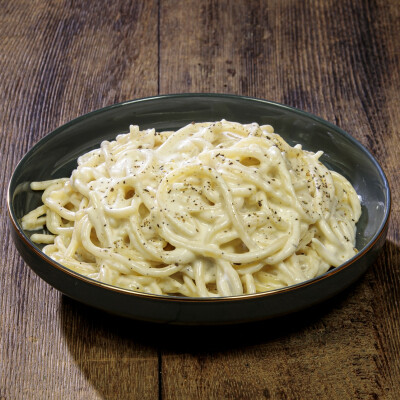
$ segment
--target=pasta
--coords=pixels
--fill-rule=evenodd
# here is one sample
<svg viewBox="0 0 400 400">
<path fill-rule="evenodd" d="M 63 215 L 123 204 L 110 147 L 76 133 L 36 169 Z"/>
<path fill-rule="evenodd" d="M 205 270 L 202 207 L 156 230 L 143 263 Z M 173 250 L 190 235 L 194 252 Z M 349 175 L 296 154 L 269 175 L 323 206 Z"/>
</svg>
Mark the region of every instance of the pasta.
<svg viewBox="0 0 400 400">
<path fill-rule="evenodd" d="M 99 148 L 81 156 L 70 178 L 31 183 L 32 190 L 43 190 L 42 204 L 22 218 L 22 229 L 39 231 L 31 236 L 32 241 L 44 244 L 43 252 L 62 265 L 90 278 L 116 286 L 142 292 L 196 297 L 231 296 L 268 291 L 306 281 L 342 264 L 356 254 L 355 243 L 356 224 L 361 214 L 360 201 L 353 187 L 343 176 L 326 168 L 319 160 L 322 152 L 313 153 L 302 149 L 301 145 L 291 146 L 268 125 L 242 124 L 223 120 L 218 122 L 192 123 L 174 132 L 157 132 L 153 129 L 143 130 L 131 124 L 129 133 L 120 135 L 113 141 L 104 141 Z"/>
</svg>

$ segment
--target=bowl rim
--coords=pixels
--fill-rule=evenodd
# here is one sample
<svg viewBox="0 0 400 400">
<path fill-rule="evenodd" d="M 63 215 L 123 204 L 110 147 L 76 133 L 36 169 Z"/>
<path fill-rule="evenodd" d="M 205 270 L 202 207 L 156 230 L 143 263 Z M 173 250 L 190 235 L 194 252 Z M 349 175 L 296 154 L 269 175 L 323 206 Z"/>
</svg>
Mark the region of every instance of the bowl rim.
<svg viewBox="0 0 400 400">
<path fill-rule="evenodd" d="M 195 303 L 224 302 L 233 302 L 251 300 L 278 295 L 291 291 L 300 289 L 326 279 L 348 268 L 367 253 L 381 237 L 386 230 L 391 212 L 391 192 L 388 180 L 383 169 L 373 155 L 359 141 L 336 125 L 324 119 L 306 111 L 277 102 L 249 96 L 219 93 L 172 93 L 129 100 L 100 108 L 79 116 L 61 125 L 38 140 L 22 157 L 15 167 L 8 184 L 7 193 L 7 206 L 9 218 L 15 231 L 26 246 L 44 261 L 62 272 L 89 284 L 124 295 L 162 301 Z M 385 213 L 380 225 L 373 237 L 359 252 L 340 266 L 330 269 L 323 274 L 308 280 L 292 285 L 259 293 L 217 297 L 188 297 L 172 295 L 163 295 L 134 291 L 98 281 L 76 272 L 58 263 L 45 254 L 29 239 L 20 225 L 15 215 L 11 200 L 13 196 L 11 192 L 11 187 L 15 179 L 16 173 L 21 169 L 24 162 L 35 150 L 68 128 L 86 119 L 113 109 L 125 107 L 133 104 L 157 100 L 166 100 L 185 97 L 189 98 L 206 97 L 213 97 L 222 99 L 242 100 L 270 105 L 279 109 L 284 109 L 312 120 L 324 125 L 345 137 L 365 154 L 375 166 L 385 186 Z"/>
</svg>

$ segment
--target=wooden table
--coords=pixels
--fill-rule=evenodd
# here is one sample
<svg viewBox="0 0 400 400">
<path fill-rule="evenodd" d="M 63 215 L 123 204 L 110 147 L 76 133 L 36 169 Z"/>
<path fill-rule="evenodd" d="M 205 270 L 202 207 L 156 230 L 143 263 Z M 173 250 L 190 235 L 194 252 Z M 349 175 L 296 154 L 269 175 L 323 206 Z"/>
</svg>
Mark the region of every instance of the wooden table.
<svg viewBox="0 0 400 400">
<path fill-rule="evenodd" d="M 234 1 L 201 0 L 97 1 L 1 0 L 0 5 L 0 177 L 2 185 L 0 286 L 1 296 L 0 399 L 394 399 L 400 399 L 400 324 L 399 193 L 400 59 L 400 5 L 398 0 Z M 277 101 L 309 111 L 336 124 L 353 135 L 375 155 L 387 174 L 391 185 L 393 202 L 390 229 L 384 250 L 375 264 L 360 281 L 344 293 L 316 308 L 276 320 L 237 326 L 201 328 L 160 326 L 117 318 L 84 306 L 63 296 L 32 273 L 19 256 L 11 242 L 5 201 L 7 183 L 17 162 L 34 143 L 58 126 L 79 115 L 121 101 L 159 94 L 181 92 L 216 92 L 248 95 Z"/>
</svg>

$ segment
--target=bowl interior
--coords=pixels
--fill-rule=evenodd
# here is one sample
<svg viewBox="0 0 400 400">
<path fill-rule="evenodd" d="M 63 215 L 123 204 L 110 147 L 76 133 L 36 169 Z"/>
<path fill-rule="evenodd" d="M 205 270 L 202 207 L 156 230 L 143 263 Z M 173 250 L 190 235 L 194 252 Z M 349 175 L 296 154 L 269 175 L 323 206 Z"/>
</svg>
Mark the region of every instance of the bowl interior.
<svg viewBox="0 0 400 400">
<path fill-rule="evenodd" d="M 215 121 L 222 119 L 245 123 L 271 124 L 277 132 L 292 145 L 301 143 L 304 149 L 313 151 L 324 150 L 321 160 L 327 167 L 344 175 L 354 186 L 362 201 L 362 216 L 357 226 L 356 246 L 360 251 L 376 238 L 387 219 L 390 205 L 390 196 L 388 184 L 382 170 L 368 151 L 349 135 L 333 125 L 307 113 L 278 104 L 266 101 L 236 96 L 220 95 L 190 94 L 192 95 L 173 95 L 137 100 L 116 105 L 77 118 L 47 135 L 28 152 L 18 165 L 11 180 L 9 188 L 9 204 L 11 215 L 20 231 L 29 238 L 31 232 L 23 232 L 18 222 L 22 216 L 40 204 L 41 192 L 31 192 L 29 186 L 30 182 L 69 176 L 76 165 L 76 161 L 79 156 L 99 146 L 103 140 L 113 140 L 117 134 L 128 132 L 130 124 L 139 125 L 141 129 L 152 128 L 159 130 L 175 130 L 191 122 Z"/>
</svg>

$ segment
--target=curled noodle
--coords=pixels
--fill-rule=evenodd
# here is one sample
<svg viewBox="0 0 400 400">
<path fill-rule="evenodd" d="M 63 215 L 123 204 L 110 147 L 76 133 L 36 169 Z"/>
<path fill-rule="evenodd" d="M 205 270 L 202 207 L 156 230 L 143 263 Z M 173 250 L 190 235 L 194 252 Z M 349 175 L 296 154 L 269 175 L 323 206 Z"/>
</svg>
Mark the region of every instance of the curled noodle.
<svg viewBox="0 0 400 400">
<path fill-rule="evenodd" d="M 313 278 L 343 263 L 354 255 L 356 225 L 361 213 L 360 203 L 354 188 L 343 176 L 326 168 L 319 160 L 322 152 L 314 153 L 302 149 L 300 145 L 291 147 L 268 125 L 260 126 L 255 123 L 244 125 L 223 120 L 211 123 L 192 123 L 174 132 L 157 132 L 153 129 L 141 130 L 136 126 L 130 126 L 130 132 L 118 136 L 115 141 L 104 141 L 99 148 L 81 156 L 70 178 L 31 183 L 32 190 L 43 190 L 43 204 L 22 218 L 22 227 L 27 230 L 47 230 L 32 235 L 31 240 L 46 244 L 43 252 L 62 265 L 88 277 L 113 285 L 141 292 L 199 297 L 239 295 L 266 291 L 291 285 Z"/>
</svg>

